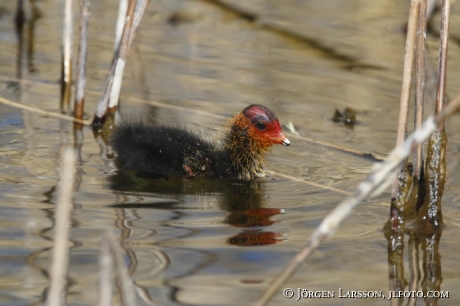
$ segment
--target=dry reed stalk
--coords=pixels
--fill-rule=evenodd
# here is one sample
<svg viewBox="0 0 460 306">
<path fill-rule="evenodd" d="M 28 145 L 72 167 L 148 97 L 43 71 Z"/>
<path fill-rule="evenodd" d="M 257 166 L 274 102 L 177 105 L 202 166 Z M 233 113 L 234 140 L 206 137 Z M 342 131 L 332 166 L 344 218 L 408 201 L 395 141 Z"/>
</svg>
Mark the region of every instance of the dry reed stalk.
<svg viewBox="0 0 460 306">
<path fill-rule="evenodd" d="M 87 57 L 88 49 L 87 43 L 88 39 L 88 25 L 90 13 L 90 4 L 89 0 L 80 0 L 81 19 L 80 22 L 80 34 L 78 54 L 77 73 L 75 96 L 74 109 L 74 117 L 81 120 L 83 119 L 84 109 L 85 88 L 86 84 Z M 82 125 L 78 123 L 74 124 L 74 128 L 82 130 Z"/>
<path fill-rule="evenodd" d="M 124 70 L 128 53 L 136 32 L 146 8 L 148 1 L 146 0 L 131 0 L 128 10 L 129 19 L 127 18 L 121 39 L 120 45 L 118 51 L 117 58 L 115 61 L 115 71 L 110 95 L 108 103 L 108 109 L 115 109 L 118 105 L 119 95 L 121 90 L 121 86 L 123 78 Z"/>
<path fill-rule="evenodd" d="M 61 75 L 61 95 L 60 108 L 63 113 L 68 114 L 70 109 L 71 86 L 72 80 L 72 43 L 73 37 L 72 4 L 72 0 L 65 0 L 64 13 L 63 35 L 62 46 L 62 52 Z"/>
<path fill-rule="evenodd" d="M 423 123 L 424 111 L 424 101 L 425 83 L 426 79 L 425 74 L 425 62 L 426 52 L 425 48 L 426 32 L 427 0 L 421 0 L 417 30 L 416 51 L 417 49 L 416 58 L 416 84 L 415 101 L 414 124 L 414 129 L 417 129 L 421 127 Z M 420 178 L 423 158 L 423 147 L 421 143 L 414 151 L 412 177 L 417 180 Z"/>
<path fill-rule="evenodd" d="M 440 42 L 439 48 L 438 75 L 438 84 L 436 96 L 436 114 L 442 111 L 443 106 L 446 101 L 446 82 L 447 64 L 448 42 L 449 27 L 450 5 L 450 0 L 442 0 L 442 15 L 441 19 Z M 439 127 L 439 131 L 444 131 L 444 122 L 440 122 Z"/>
<path fill-rule="evenodd" d="M 437 129 L 437 125 L 446 118 L 454 113 L 460 106 L 460 93 L 438 114 L 427 119 L 419 130 L 418 129 L 402 143 L 396 146 L 382 163 L 375 164 L 372 172 L 365 181 L 361 182 L 351 197 L 345 199 L 330 213 L 325 217 L 320 225 L 312 235 L 306 246 L 294 257 L 283 271 L 271 284 L 256 303 L 257 306 L 265 305 L 276 292 L 283 282 L 285 282 L 306 259 L 308 259 L 315 249 L 320 245 L 323 240 L 332 235 L 339 226 L 362 200 L 369 196 L 374 196 L 382 192 L 394 179 L 403 160 L 407 158 L 414 148 L 417 143 L 421 143 L 426 139 Z"/>
<path fill-rule="evenodd" d="M 340 189 L 325 185 L 320 184 L 307 180 L 277 172 L 276 171 L 266 170 L 268 174 L 280 176 L 291 180 L 294 181 L 312 186 L 316 188 L 318 188 L 338 193 L 344 195 L 348 196 L 352 194 L 351 193 Z"/>
<path fill-rule="evenodd" d="M 403 142 L 407 133 L 407 126 L 409 107 L 409 103 L 411 87 L 411 81 L 413 69 L 416 33 L 419 16 L 420 6 L 420 0 L 411 0 L 410 5 L 408 27 L 406 38 L 406 44 L 404 62 L 402 88 L 400 99 L 400 106 L 398 122 L 398 127 L 396 141 L 397 146 Z M 398 185 L 398 180 L 396 179 L 392 186 L 391 197 L 396 198 L 399 192 Z"/>
<path fill-rule="evenodd" d="M 120 0 L 119 5 L 118 15 L 117 19 L 115 36 L 114 47 L 114 53 L 116 56 L 116 53 L 119 48 L 124 27 L 126 19 L 128 6 L 128 1 L 130 0 Z"/>
<path fill-rule="evenodd" d="M 64 305 L 65 298 L 65 294 L 64 290 L 67 282 L 66 278 L 68 266 L 68 251 L 70 218 L 72 205 L 72 194 L 75 171 L 75 158 L 73 149 L 69 147 L 65 147 L 62 151 L 61 160 L 62 160 L 60 174 L 59 191 L 58 202 L 56 203 L 55 224 L 55 229 L 54 246 L 52 250 L 50 273 L 50 285 L 46 305 L 51 306 Z"/>
<path fill-rule="evenodd" d="M 115 113 L 118 103 L 120 93 L 124 70 L 129 49 L 134 38 L 138 27 L 149 2 L 148 0 L 130 0 L 127 12 L 127 15 L 119 47 L 116 53 L 116 57 L 112 65 L 112 68 L 105 87 L 102 97 L 98 104 L 96 112 L 93 121 L 93 125 L 99 125 L 104 122 L 105 117 L 108 112 L 112 114 Z"/>
<path fill-rule="evenodd" d="M 111 273 L 110 269 L 113 267 L 119 286 L 120 294 L 122 301 L 122 305 L 127 306 L 136 305 L 136 298 L 133 283 L 129 275 L 122 256 L 121 249 L 112 233 L 108 232 L 102 237 L 101 244 L 101 258 L 100 256 L 101 269 L 99 286 L 100 286 L 99 306 L 111 305 L 112 288 L 111 281 Z"/>
<path fill-rule="evenodd" d="M 85 125 L 90 125 L 90 121 L 77 119 L 63 114 L 50 112 L 34 107 L 24 104 L 19 103 L 0 97 L 0 103 L 3 104 L 13 107 L 14 107 L 28 111 L 42 114 L 48 116 L 66 120 L 71 121 Z"/>
</svg>

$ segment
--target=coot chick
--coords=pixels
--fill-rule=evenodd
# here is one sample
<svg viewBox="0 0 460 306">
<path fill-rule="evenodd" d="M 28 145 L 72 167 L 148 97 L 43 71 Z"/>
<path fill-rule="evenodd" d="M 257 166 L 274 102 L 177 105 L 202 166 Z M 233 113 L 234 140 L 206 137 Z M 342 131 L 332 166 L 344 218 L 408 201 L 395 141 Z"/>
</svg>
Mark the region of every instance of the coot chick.
<svg viewBox="0 0 460 306">
<path fill-rule="evenodd" d="M 125 122 L 116 127 L 112 139 L 112 145 L 117 154 L 117 162 L 124 168 L 166 175 L 221 177 L 249 180 L 266 176 L 263 170 L 264 154 L 275 144 L 282 144 L 289 147 L 290 142 L 282 133 L 278 119 L 274 113 L 263 105 L 251 105 L 229 120 L 228 127 L 221 137 L 205 137 L 182 126 L 136 121 Z"/>
</svg>

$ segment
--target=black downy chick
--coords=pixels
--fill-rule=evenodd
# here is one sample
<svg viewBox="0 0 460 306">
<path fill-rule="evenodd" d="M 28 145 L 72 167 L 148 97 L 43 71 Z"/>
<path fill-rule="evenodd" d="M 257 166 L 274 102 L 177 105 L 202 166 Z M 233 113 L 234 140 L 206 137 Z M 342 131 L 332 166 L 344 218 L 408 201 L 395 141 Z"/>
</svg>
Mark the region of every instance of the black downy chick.
<svg viewBox="0 0 460 306">
<path fill-rule="evenodd" d="M 165 175 L 200 176 L 234 178 L 248 180 L 266 176 L 262 168 L 264 161 L 264 153 L 270 149 L 273 144 L 291 145 L 289 141 L 282 133 L 280 124 L 275 114 L 266 107 L 261 105 L 251 105 L 229 120 L 228 128 L 221 139 L 211 138 L 206 138 L 184 127 L 154 123 L 147 123 L 140 121 L 125 122 L 117 126 L 112 137 L 112 145 L 117 154 L 117 162 L 124 168 Z"/>
</svg>

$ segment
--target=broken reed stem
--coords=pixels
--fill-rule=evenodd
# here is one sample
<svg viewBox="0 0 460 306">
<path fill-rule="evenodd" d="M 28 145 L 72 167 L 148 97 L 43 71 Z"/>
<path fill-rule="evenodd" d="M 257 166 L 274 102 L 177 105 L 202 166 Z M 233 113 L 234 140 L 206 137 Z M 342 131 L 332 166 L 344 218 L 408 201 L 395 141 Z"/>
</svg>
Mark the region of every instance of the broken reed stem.
<svg viewBox="0 0 460 306">
<path fill-rule="evenodd" d="M 409 103 L 411 87 L 411 81 L 414 59 L 416 33 L 420 8 L 420 4 L 419 0 L 411 0 L 409 13 L 408 28 L 406 36 L 406 46 L 405 50 L 403 74 L 401 97 L 400 98 L 400 104 L 396 145 L 400 145 L 404 140 L 407 133 L 407 126 L 409 107 Z M 396 198 L 398 194 L 398 180 L 396 179 L 392 186 L 391 195 L 392 198 Z"/>
<path fill-rule="evenodd" d="M 117 57 L 113 63 L 114 67 L 114 71 L 113 80 L 110 92 L 108 103 L 108 108 L 113 108 L 117 106 L 125 67 L 127 54 L 129 49 L 129 37 L 132 33 L 131 32 L 133 22 L 133 18 L 136 4 L 138 0 L 130 0 L 128 8 L 127 15 L 119 48 L 117 53 Z"/>
<path fill-rule="evenodd" d="M 111 71 L 109 76 L 102 96 L 97 108 L 93 121 L 93 125 L 99 125 L 105 120 L 105 116 L 108 110 L 116 110 L 118 103 L 127 55 L 132 42 L 143 15 L 149 2 L 148 0 L 130 0 L 127 12 L 127 15 L 119 47 L 116 53 L 116 57 L 112 65 Z"/>
<path fill-rule="evenodd" d="M 99 101 L 94 119 L 93 120 L 93 124 L 98 124 L 102 123 L 107 112 L 108 108 L 110 108 L 109 104 L 113 103 L 114 98 L 118 104 L 119 93 L 114 88 L 121 86 L 120 73 L 123 74 L 125 61 L 121 57 L 127 55 L 123 52 L 127 50 L 126 49 L 129 35 L 132 23 L 134 11 L 136 0 L 130 0 L 128 8 L 127 13 L 124 20 L 124 26 L 120 44 L 117 50 L 116 50 L 110 73 L 100 101 Z M 118 75 L 118 79 L 116 79 L 116 75 Z M 117 82 L 119 84 L 114 84 Z"/>
<path fill-rule="evenodd" d="M 426 24 L 427 0 L 421 0 L 417 30 L 416 51 L 416 84 L 415 101 L 414 124 L 414 129 L 418 129 L 423 125 L 424 109 L 425 75 L 425 54 Z M 414 152 L 412 174 L 414 179 L 418 180 L 420 176 L 422 166 L 423 154 L 423 144 L 418 144 Z"/>
<path fill-rule="evenodd" d="M 74 107 L 74 117 L 81 120 L 83 119 L 84 109 L 85 88 L 86 84 L 87 57 L 88 49 L 87 43 L 88 39 L 88 25 L 90 13 L 90 4 L 89 0 L 80 0 L 81 19 L 80 22 L 80 36 L 78 54 L 77 72 L 76 87 Z M 74 124 L 75 129 L 81 129 L 83 125 L 79 124 Z"/>
<path fill-rule="evenodd" d="M 439 58 L 438 65 L 438 84 L 436 96 L 436 109 L 435 113 L 437 114 L 441 111 L 446 100 L 446 83 L 447 61 L 448 45 L 449 27 L 450 5 L 450 0 L 443 0 L 442 3 L 441 28 L 440 33 Z M 438 128 L 440 131 L 444 131 L 444 122 L 440 122 Z"/>
<path fill-rule="evenodd" d="M 129 19 L 127 19 L 123 32 L 120 46 L 117 59 L 115 63 L 115 71 L 111 94 L 109 99 L 108 106 L 109 109 L 115 109 L 118 105 L 119 98 L 127 56 L 133 41 L 136 33 L 146 9 L 149 2 L 148 0 L 131 0 L 130 5 L 128 8 Z"/>
<path fill-rule="evenodd" d="M 120 294 L 122 301 L 122 305 L 129 306 L 136 305 L 136 297 L 132 280 L 129 275 L 123 259 L 121 249 L 116 240 L 111 232 L 106 232 L 102 238 L 101 243 L 101 255 L 100 259 L 101 269 L 99 286 L 100 286 L 99 306 L 110 305 L 113 285 L 107 283 L 107 282 L 111 283 L 111 273 L 110 269 L 114 267 L 119 286 Z"/>
<path fill-rule="evenodd" d="M 61 93 L 60 108 L 62 113 L 68 114 L 70 109 L 69 107 L 70 103 L 71 92 L 72 74 L 72 45 L 73 33 L 72 10 L 72 0 L 66 0 L 64 10 L 63 36 L 62 45 L 62 52 L 61 75 Z"/>
<path fill-rule="evenodd" d="M 360 202 L 371 194 L 375 196 L 377 193 L 382 192 L 387 185 L 391 183 L 398 172 L 401 164 L 412 151 L 414 147 L 417 143 L 421 143 L 430 136 L 432 132 L 436 130 L 438 124 L 457 110 L 460 106 L 460 93 L 444 108 L 442 112 L 433 117 L 429 117 L 424 123 L 420 129 L 418 129 L 403 142 L 394 148 L 383 162 L 374 166 L 373 172 L 369 175 L 365 181 L 361 182 L 351 197 L 345 199 L 331 212 L 325 217 L 320 225 L 312 235 L 306 246 L 294 257 L 283 271 L 271 284 L 256 303 L 257 306 L 265 305 L 275 293 L 278 289 L 299 267 L 327 237 L 331 236 L 340 225 Z"/>
<path fill-rule="evenodd" d="M 52 250 L 50 273 L 50 285 L 46 304 L 49 306 L 64 305 L 65 296 L 64 295 L 64 289 L 67 283 L 66 279 L 68 266 L 68 251 L 70 218 L 72 205 L 72 194 L 75 171 L 75 158 L 73 149 L 69 147 L 65 147 L 62 151 L 61 160 L 62 160 L 60 174 L 59 191 L 58 202 L 56 203 L 55 222 L 55 229 L 54 246 Z"/>
</svg>

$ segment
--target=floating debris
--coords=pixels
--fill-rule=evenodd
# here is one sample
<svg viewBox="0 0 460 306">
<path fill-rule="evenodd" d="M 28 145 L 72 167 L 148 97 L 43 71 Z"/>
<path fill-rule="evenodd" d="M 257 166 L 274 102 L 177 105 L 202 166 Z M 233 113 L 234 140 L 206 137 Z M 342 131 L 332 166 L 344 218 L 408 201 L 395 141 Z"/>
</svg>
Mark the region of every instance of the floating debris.
<svg viewBox="0 0 460 306">
<path fill-rule="evenodd" d="M 336 108 L 333 116 L 332 119 L 333 122 L 340 122 L 348 126 L 349 126 L 353 127 L 356 123 L 356 113 L 352 108 L 346 107 L 342 113 L 337 109 Z"/>
</svg>

